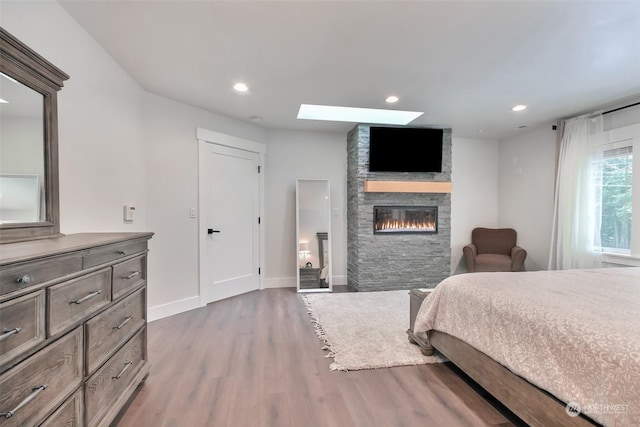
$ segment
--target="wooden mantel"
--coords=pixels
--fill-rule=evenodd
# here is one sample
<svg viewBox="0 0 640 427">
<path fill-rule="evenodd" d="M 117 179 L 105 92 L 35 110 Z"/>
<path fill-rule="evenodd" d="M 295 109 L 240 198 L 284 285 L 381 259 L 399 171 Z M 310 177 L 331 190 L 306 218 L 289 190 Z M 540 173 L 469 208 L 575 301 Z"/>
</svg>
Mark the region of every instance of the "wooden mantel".
<svg viewBox="0 0 640 427">
<path fill-rule="evenodd" d="M 391 192 L 414 193 L 452 193 L 452 182 L 419 181 L 364 181 L 364 192 Z"/>
</svg>

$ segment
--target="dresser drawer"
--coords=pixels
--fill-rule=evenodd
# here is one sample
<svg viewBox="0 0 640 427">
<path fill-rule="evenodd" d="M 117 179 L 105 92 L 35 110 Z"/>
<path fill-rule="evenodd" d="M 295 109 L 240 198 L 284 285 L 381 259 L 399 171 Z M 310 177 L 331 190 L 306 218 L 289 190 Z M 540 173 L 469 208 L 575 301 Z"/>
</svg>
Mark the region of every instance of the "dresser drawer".
<svg viewBox="0 0 640 427">
<path fill-rule="evenodd" d="M 143 328 L 132 338 L 103 366 L 92 376 L 87 381 L 85 385 L 85 401 L 87 426 L 96 426 L 110 409 L 111 405 L 134 379 L 136 374 L 145 363 L 146 328 Z"/>
<path fill-rule="evenodd" d="M 299 268 L 300 280 L 300 288 L 318 288 L 320 285 L 320 268 Z"/>
<path fill-rule="evenodd" d="M 73 254 L 49 258 L 42 260 L 26 262 L 8 266 L 3 266 L 0 273 L 0 295 L 5 294 L 31 286 L 40 284 L 82 270 L 82 256 L 79 254 Z"/>
<path fill-rule="evenodd" d="M 146 263 L 146 255 L 145 255 L 117 264 L 113 266 L 113 287 L 112 291 L 114 299 L 141 284 L 145 281 L 146 271 L 145 265 Z"/>
<path fill-rule="evenodd" d="M 54 335 L 82 320 L 109 304 L 111 299 L 111 268 L 106 268 L 96 272 L 47 288 L 48 302 L 47 315 L 49 336 Z"/>
<path fill-rule="evenodd" d="M 143 288 L 91 319 L 85 323 L 85 347 L 87 375 L 92 373 L 113 354 L 113 352 L 137 330 L 146 323 L 145 316 L 145 289 Z"/>
<path fill-rule="evenodd" d="M 9 361 L 37 345 L 45 339 L 45 297 L 44 290 L 41 290 L 0 304 L 0 367 Z"/>
<path fill-rule="evenodd" d="M 82 389 L 80 389 L 75 393 L 43 423 L 39 427 L 84 427 L 83 413 L 84 409 L 83 400 Z"/>
<path fill-rule="evenodd" d="M 12 417 L 0 419 L 1 427 L 27 427 L 39 425 L 47 415 L 57 407 L 82 384 L 83 335 L 81 327 L 76 329 L 0 376 L 0 413 L 12 412 Z"/>
<path fill-rule="evenodd" d="M 87 255 L 85 255 L 83 264 L 85 269 L 102 264 L 112 262 L 125 257 L 138 253 L 145 252 L 147 248 L 147 244 L 146 241 L 130 242 L 126 242 L 103 246 L 90 250 Z"/>
</svg>

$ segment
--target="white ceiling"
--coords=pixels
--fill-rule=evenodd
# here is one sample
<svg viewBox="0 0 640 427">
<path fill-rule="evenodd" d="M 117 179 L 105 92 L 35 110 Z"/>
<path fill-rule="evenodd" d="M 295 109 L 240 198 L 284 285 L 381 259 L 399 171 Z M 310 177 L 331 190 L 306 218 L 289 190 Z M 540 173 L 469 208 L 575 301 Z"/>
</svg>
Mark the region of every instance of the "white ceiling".
<svg viewBox="0 0 640 427">
<path fill-rule="evenodd" d="M 156 0 L 116 1 L 59 0 L 63 7 L 149 92 L 248 122 L 253 115 L 263 118 L 260 127 L 347 132 L 354 124 L 296 120 L 297 111 L 301 103 L 425 111 L 412 125 L 443 125 L 452 127 L 455 137 L 504 138 L 515 134 L 519 125 L 533 126 L 589 110 L 640 93 L 640 1 L 294 1 L 160 1 Z M 251 91 L 237 95 L 231 88 L 236 81 L 246 81 Z M 392 93 L 401 99 L 390 108 L 383 100 Z M 522 103 L 529 106 L 524 112 L 512 113 L 511 106 Z"/>
</svg>

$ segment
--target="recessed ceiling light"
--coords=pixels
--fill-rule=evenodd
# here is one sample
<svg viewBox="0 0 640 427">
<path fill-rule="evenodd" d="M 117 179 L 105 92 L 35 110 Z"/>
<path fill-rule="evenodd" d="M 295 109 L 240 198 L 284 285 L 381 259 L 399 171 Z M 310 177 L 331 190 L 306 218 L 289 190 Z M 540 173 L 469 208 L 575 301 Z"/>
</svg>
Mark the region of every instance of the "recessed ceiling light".
<svg viewBox="0 0 640 427">
<path fill-rule="evenodd" d="M 8 103 L 10 102 L 4 99 L 0 98 L 0 104 L 7 103 Z"/>
<path fill-rule="evenodd" d="M 297 117 L 299 119 L 348 122 L 359 123 L 389 124 L 406 125 L 424 113 L 422 112 L 361 108 L 333 106 L 319 105 L 301 104 Z"/>
<path fill-rule="evenodd" d="M 396 96 L 391 95 L 393 96 L 388 96 L 385 101 L 388 103 L 395 103 L 399 101 L 399 98 Z"/>
<path fill-rule="evenodd" d="M 237 91 L 242 93 L 247 92 L 249 88 L 248 87 L 245 83 L 241 82 L 237 82 L 233 87 L 233 89 Z"/>
<path fill-rule="evenodd" d="M 522 111 L 526 109 L 528 107 L 525 105 L 520 104 L 512 107 L 512 111 Z"/>
</svg>

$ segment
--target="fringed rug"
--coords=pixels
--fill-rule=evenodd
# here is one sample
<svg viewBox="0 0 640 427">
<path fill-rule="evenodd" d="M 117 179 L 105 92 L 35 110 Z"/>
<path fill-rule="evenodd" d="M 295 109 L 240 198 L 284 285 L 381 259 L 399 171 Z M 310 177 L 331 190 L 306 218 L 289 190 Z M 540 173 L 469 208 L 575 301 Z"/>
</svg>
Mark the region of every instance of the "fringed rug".
<svg viewBox="0 0 640 427">
<path fill-rule="evenodd" d="M 418 347 L 408 342 L 406 331 L 409 327 L 409 295 L 407 290 L 400 291 L 360 292 L 329 294 L 307 294 L 301 296 L 311 317 L 317 336 L 326 343 L 323 349 L 328 351 L 327 357 L 335 358 L 331 365 L 329 369 L 345 371 L 433 363 L 440 363 L 446 360 L 438 354 L 431 356 L 423 356 Z"/>
</svg>

